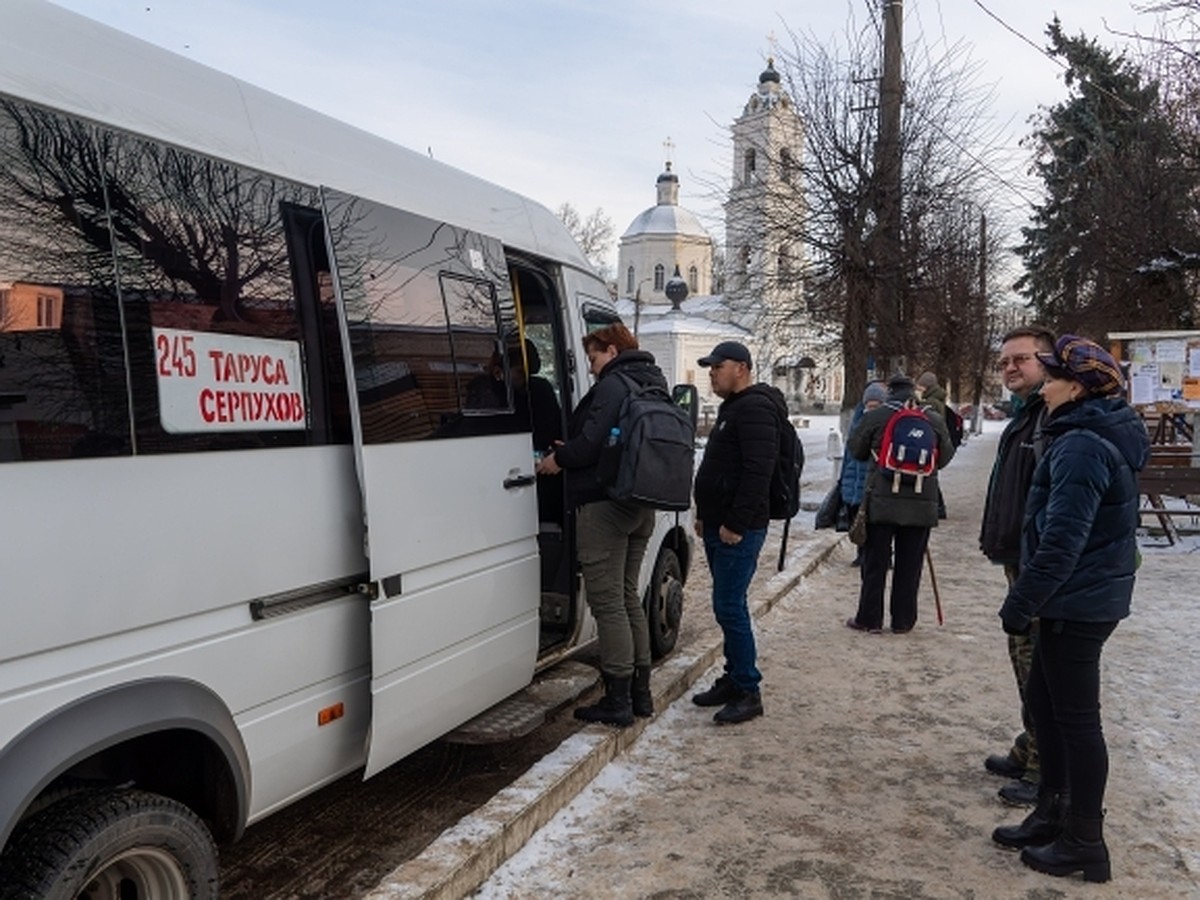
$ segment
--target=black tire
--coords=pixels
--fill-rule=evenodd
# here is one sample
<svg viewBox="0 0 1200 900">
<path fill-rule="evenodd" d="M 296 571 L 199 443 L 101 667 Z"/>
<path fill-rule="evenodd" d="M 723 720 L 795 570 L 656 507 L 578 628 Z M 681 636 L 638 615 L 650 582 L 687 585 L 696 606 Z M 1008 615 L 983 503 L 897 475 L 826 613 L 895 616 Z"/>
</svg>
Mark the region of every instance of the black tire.
<svg viewBox="0 0 1200 900">
<path fill-rule="evenodd" d="M 674 648 L 678 638 L 683 606 L 683 584 L 682 567 L 675 550 L 663 547 L 656 561 L 646 598 L 646 611 L 650 634 L 652 658 L 657 660 L 669 654 Z"/>
<path fill-rule="evenodd" d="M 190 809 L 172 799 L 139 790 L 108 790 L 75 795 L 52 805 L 22 823 L 0 860 L 0 900 L 164 900 L 217 900 L 219 881 L 216 846 L 206 826 Z"/>
</svg>

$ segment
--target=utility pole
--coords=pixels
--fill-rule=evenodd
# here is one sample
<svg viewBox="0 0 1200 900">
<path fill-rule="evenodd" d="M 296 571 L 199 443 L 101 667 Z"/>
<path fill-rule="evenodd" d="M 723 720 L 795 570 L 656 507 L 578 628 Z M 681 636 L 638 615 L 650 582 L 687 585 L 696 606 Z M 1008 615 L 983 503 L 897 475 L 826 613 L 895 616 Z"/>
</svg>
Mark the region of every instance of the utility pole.
<svg viewBox="0 0 1200 900">
<path fill-rule="evenodd" d="M 877 288 L 876 320 L 878 341 L 879 364 L 885 374 L 904 366 L 906 343 L 903 332 L 902 287 L 903 265 L 901 239 L 901 179 L 902 171 L 901 148 L 901 119 L 903 99 L 902 63 L 902 38 L 903 0 L 882 0 L 884 25 L 883 74 L 880 83 L 879 132 L 876 148 L 876 187 L 877 237 L 875 253 Z"/>
</svg>

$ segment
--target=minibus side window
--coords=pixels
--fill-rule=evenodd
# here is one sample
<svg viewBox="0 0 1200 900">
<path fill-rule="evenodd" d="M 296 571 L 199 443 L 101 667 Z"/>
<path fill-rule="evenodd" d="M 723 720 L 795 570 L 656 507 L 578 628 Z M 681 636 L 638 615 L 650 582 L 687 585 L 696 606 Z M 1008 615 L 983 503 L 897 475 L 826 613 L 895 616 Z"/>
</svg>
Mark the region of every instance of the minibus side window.
<svg viewBox="0 0 1200 900">
<path fill-rule="evenodd" d="M 516 414 L 513 389 L 514 355 L 519 352 L 514 307 L 500 244 L 453 226 L 325 189 L 327 215 L 352 351 L 363 443 L 372 444 L 412 440 L 452 438 L 528 429 L 528 415 L 523 422 Z"/>
<path fill-rule="evenodd" d="M 93 126 L 35 107 L 0 97 L 0 462 L 128 455 L 132 452 L 123 349 L 111 248 L 105 222 L 102 181 Z"/>
<path fill-rule="evenodd" d="M 286 205 L 316 206 L 317 191 L 277 178 L 136 137 L 106 131 L 104 151 L 106 188 L 126 328 L 137 453 L 154 453 L 303 445 L 312 441 L 309 392 L 304 365 L 304 346 L 281 209 Z"/>
</svg>

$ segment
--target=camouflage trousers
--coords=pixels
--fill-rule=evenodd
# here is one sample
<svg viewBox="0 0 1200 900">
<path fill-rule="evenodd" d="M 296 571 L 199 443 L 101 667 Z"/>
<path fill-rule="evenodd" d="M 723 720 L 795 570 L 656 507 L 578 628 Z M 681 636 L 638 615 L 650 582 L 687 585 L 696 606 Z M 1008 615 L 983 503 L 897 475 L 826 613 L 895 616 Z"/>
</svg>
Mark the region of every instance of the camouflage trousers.
<svg viewBox="0 0 1200 900">
<path fill-rule="evenodd" d="M 1039 780 L 1040 765 L 1033 721 L 1026 701 L 1026 687 L 1033 660 L 1038 624 L 1038 620 L 1034 619 L 1028 635 L 1008 635 L 1008 650 L 1021 701 L 1021 715 L 1024 731 L 1016 736 L 1010 754 L 1012 759 L 1025 767 L 1026 773 L 1023 780 L 1035 782 Z M 1010 586 L 1015 580 L 1018 573 L 1017 566 L 1005 564 L 1004 569 Z"/>
</svg>

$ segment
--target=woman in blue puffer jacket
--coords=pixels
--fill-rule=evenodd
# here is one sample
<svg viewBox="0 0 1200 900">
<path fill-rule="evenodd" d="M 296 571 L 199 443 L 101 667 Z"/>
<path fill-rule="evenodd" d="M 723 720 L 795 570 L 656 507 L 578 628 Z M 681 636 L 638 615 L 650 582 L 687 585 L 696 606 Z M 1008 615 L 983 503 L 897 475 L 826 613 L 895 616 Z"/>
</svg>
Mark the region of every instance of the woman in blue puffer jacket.
<svg viewBox="0 0 1200 900">
<path fill-rule="evenodd" d="M 1123 382 L 1118 364 L 1102 347 L 1087 339 L 1065 334 L 1056 343 L 1054 353 L 1037 353 L 1047 375 L 1041 391 L 1049 413 L 1041 431 L 1046 448 L 1034 472 L 1026 507 L 1020 575 L 1010 588 L 1000 613 L 1005 632 L 1024 634 L 1035 616 L 1041 620 L 1026 695 L 1038 738 L 1042 772 L 1037 807 L 1020 825 L 997 828 L 992 838 L 1004 846 L 1020 849 L 1024 864 L 1053 876 L 1081 873 L 1087 881 L 1108 881 L 1112 871 L 1102 832 L 1103 800 L 1108 774 L 1108 756 L 1100 718 L 1100 658 L 1103 644 L 1129 612 L 1137 564 L 1138 487 L 1136 474 L 1149 458 L 1149 439 L 1142 419 L 1121 397 Z"/>
<path fill-rule="evenodd" d="M 853 522 L 862 501 L 871 464 L 870 460 L 859 460 L 848 454 L 843 459 L 839 482 L 841 501 L 848 509 L 848 521 Z M 847 434 L 852 433 L 867 411 L 875 408 L 887 399 L 887 386 L 881 381 L 871 381 L 865 388 L 861 401 L 854 410 Z M 861 544 L 851 565 L 861 567 L 863 550 Z"/>
</svg>

